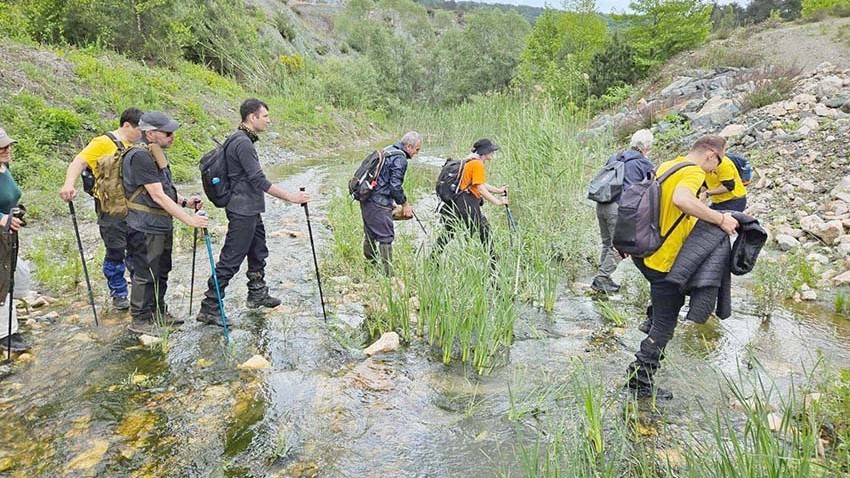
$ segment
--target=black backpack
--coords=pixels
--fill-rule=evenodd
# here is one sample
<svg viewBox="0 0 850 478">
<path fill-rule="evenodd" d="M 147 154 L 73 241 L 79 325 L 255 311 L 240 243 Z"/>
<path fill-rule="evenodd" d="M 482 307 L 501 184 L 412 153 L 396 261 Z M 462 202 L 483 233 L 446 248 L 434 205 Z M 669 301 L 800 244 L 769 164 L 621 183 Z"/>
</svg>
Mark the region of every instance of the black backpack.
<svg viewBox="0 0 850 478">
<path fill-rule="evenodd" d="M 81 173 L 82 182 L 84 191 L 94 198 L 95 177 L 92 169 L 87 166 Z M 105 132 L 104 135 L 108 137 L 115 145 L 119 153 L 121 153 L 126 149 L 123 143 L 111 132 Z"/>
<path fill-rule="evenodd" d="M 468 160 L 457 160 L 448 158 L 442 167 L 437 179 L 435 190 L 438 197 L 445 203 L 451 203 L 463 192 L 460 188 L 460 184 L 464 168 Z"/>
<path fill-rule="evenodd" d="M 655 173 L 651 173 L 647 178 L 625 190 L 620 199 L 618 210 L 618 215 L 613 240 L 613 245 L 619 252 L 640 258 L 649 256 L 658 250 L 672 231 L 676 228 L 685 217 L 683 212 L 666 233 L 662 234 L 660 229 L 661 193 L 661 184 L 673 174 L 682 168 L 695 165 L 690 162 L 682 162 L 672 167 L 659 177 L 655 178 Z"/>
<path fill-rule="evenodd" d="M 226 206 L 229 202 L 232 194 L 225 152 L 227 146 L 230 142 L 234 135 L 230 135 L 223 143 L 218 143 L 214 138 L 213 140 L 217 145 L 215 148 L 203 155 L 199 163 L 202 183 L 205 194 L 212 203 L 217 207 L 221 208 Z"/>
<path fill-rule="evenodd" d="M 361 202 L 366 200 L 377 186 L 380 171 L 384 164 L 385 154 L 382 150 L 376 150 L 368 155 L 361 163 L 348 183 L 348 189 L 349 193 L 353 199 Z"/>
</svg>

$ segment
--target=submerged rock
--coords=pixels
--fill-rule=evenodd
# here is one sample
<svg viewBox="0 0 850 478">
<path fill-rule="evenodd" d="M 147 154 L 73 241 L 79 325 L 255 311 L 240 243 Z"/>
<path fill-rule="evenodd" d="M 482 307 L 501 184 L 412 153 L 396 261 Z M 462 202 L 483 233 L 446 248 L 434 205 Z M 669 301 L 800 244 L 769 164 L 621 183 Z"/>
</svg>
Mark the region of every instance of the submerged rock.
<svg viewBox="0 0 850 478">
<path fill-rule="evenodd" d="M 398 350 L 400 343 L 399 335 L 395 332 L 386 332 L 376 342 L 364 350 L 364 352 L 367 356 L 371 356 L 381 352 L 386 352 Z"/>
<path fill-rule="evenodd" d="M 245 362 L 239 365 L 238 368 L 242 370 L 260 370 L 272 368 L 271 367 L 270 363 L 263 357 L 259 355 L 255 355 Z"/>
<path fill-rule="evenodd" d="M 91 470 L 100 462 L 107 451 L 109 446 L 108 442 L 104 440 L 95 440 L 90 448 L 76 456 L 66 467 L 66 471 L 70 473 L 73 470 Z"/>
</svg>

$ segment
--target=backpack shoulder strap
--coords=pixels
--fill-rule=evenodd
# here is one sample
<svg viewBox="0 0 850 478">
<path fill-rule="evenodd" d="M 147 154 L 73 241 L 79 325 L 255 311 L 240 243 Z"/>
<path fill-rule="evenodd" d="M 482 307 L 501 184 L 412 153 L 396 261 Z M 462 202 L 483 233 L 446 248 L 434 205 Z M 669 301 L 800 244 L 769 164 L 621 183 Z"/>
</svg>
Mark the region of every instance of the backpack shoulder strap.
<svg viewBox="0 0 850 478">
<path fill-rule="evenodd" d="M 114 143 L 118 150 L 123 152 L 123 151 L 128 148 L 124 146 L 123 142 L 119 140 L 117 136 L 115 135 L 110 131 L 104 133 L 105 137 L 106 136 Z"/>
<path fill-rule="evenodd" d="M 673 174 L 683 168 L 690 166 L 696 166 L 693 162 L 685 161 L 674 166 L 669 169 L 659 177 L 656 179 L 661 183 L 662 183 Z"/>
</svg>

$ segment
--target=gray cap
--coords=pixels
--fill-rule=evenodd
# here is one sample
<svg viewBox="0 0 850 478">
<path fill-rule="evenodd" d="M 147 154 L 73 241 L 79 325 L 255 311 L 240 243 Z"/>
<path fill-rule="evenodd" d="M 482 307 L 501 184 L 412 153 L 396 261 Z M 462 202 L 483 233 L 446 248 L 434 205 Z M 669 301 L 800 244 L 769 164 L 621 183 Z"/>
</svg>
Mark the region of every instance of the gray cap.
<svg viewBox="0 0 850 478">
<path fill-rule="evenodd" d="M 8 136 L 4 129 L 0 128 L 0 148 L 4 148 L 11 144 L 16 143 L 17 141 Z"/>
<path fill-rule="evenodd" d="M 176 131 L 180 127 L 180 123 L 172 119 L 165 113 L 157 111 L 149 111 L 142 115 L 139 122 L 139 129 L 142 131 L 160 131 L 168 133 Z"/>
</svg>

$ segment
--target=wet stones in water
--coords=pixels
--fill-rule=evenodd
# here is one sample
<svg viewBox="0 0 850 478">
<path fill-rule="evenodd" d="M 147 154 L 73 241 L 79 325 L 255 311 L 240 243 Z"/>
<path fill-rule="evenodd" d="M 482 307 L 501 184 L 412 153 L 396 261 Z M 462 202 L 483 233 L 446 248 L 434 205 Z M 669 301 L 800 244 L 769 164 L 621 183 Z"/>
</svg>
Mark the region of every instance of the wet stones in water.
<svg viewBox="0 0 850 478">
<path fill-rule="evenodd" d="M 392 373 L 392 369 L 383 362 L 374 358 L 370 358 L 356 366 L 347 376 L 355 387 L 366 389 L 373 391 L 387 391 L 395 388 L 395 378 Z"/>
<path fill-rule="evenodd" d="M 275 231 L 268 234 L 268 238 L 279 238 L 283 237 L 298 238 L 303 238 L 305 233 L 289 229 L 280 229 L 282 230 Z"/>
<path fill-rule="evenodd" d="M 272 368 L 271 367 L 270 363 L 263 357 L 259 355 L 255 355 L 245 362 L 239 365 L 238 368 L 242 370 L 260 370 Z"/>
<path fill-rule="evenodd" d="M 363 351 L 365 354 L 370 357 L 378 353 L 394 351 L 398 349 L 400 345 L 400 338 L 396 332 L 386 332 L 374 343 Z"/>
<path fill-rule="evenodd" d="M 66 470 L 69 473 L 75 470 L 79 470 L 83 471 L 87 470 L 91 470 L 100 463 L 102 459 L 109 447 L 109 443 L 104 440 L 95 440 L 88 449 L 80 453 L 67 465 Z"/>
<path fill-rule="evenodd" d="M 140 344 L 144 346 L 151 346 L 158 343 L 162 342 L 161 338 L 143 334 L 138 337 Z"/>
</svg>

